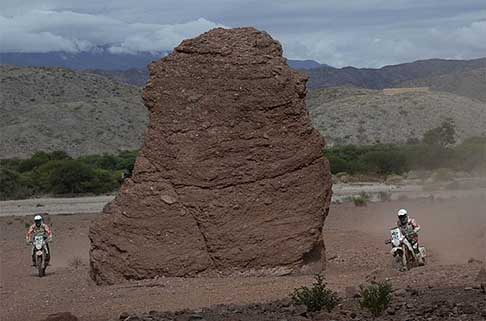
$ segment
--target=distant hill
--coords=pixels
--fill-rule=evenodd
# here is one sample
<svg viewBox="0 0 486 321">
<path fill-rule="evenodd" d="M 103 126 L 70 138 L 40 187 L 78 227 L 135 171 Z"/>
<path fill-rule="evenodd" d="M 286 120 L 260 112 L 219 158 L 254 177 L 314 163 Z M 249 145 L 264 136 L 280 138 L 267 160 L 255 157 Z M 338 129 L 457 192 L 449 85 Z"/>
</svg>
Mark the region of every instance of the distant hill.
<svg viewBox="0 0 486 321">
<path fill-rule="evenodd" d="M 291 66 L 311 76 L 307 85 L 311 89 L 348 86 L 371 89 L 380 89 L 398 87 L 418 87 L 425 86 L 435 91 L 444 91 L 478 100 L 486 101 L 486 58 L 472 60 L 450 60 L 432 59 L 397 65 L 388 66 L 378 69 L 373 69 L 348 67 L 339 69 L 325 65 L 321 65 L 317 68 L 305 69 L 319 64 L 314 61 L 288 61 Z M 131 69 L 129 70 L 89 70 L 93 72 L 123 82 L 137 86 L 144 86 L 148 78 L 148 69 Z"/>
<path fill-rule="evenodd" d="M 141 88 L 125 84 L 99 75 L 83 72 L 76 72 L 61 68 L 22 68 L 2 65 L 0 71 L 0 158 L 25 157 L 41 150 L 46 151 L 63 150 L 74 156 L 90 154 L 112 153 L 140 148 L 143 141 L 143 134 L 148 122 L 148 113 L 141 100 Z M 326 137 L 330 145 L 345 144 L 402 143 L 414 138 L 420 139 L 425 131 L 438 126 L 445 117 L 454 117 L 458 128 L 459 138 L 486 135 L 486 104 L 453 94 L 423 90 L 400 93 L 394 90 L 385 95 L 382 90 L 374 90 L 354 88 L 325 88 L 308 91 L 307 105 L 315 125 Z M 473 92 L 478 95 L 484 93 L 478 89 Z M 481 77 L 474 70 L 473 77 Z M 138 73 L 132 70 L 129 75 Z M 120 79 L 126 75 L 120 74 Z"/>
<path fill-rule="evenodd" d="M 61 67 L 76 70 L 94 69 L 105 70 L 145 69 L 150 62 L 157 60 L 166 55 L 169 52 L 152 53 L 148 52 L 144 52 L 133 54 L 124 54 L 112 53 L 100 46 L 97 50 L 72 53 L 59 51 L 42 53 L 0 53 L 0 63 L 26 67 Z"/>
<path fill-rule="evenodd" d="M 150 52 L 124 53 L 112 53 L 105 46 L 101 46 L 90 51 L 84 51 L 73 53 L 59 51 L 40 53 L 28 53 L 18 52 L 0 53 L 0 63 L 25 67 L 61 67 L 76 70 L 88 70 L 111 71 L 116 72 L 139 69 L 146 74 L 147 65 L 156 60 L 167 55 L 169 51 L 158 52 L 154 53 Z M 313 60 L 290 60 L 289 58 L 288 62 L 290 66 L 296 69 L 308 69 L 328 66 Z"/>
<path fill-rule="evenodd" d="M 428 77 L 411 80 L 401 83 L 397 86 L 404 87 L 428 87 L 435 91 L 440 91 L 452 93 L 459 95 L 486 102 L 486 68 L 476 69 L 459 72 L 455 72 L 447 74 Z"/>
<path fill-rule="evenodd" d="M 105 77 L 110 78 L 116 81 L 140 87 L 144 87 L 148 80 L 149 76 L 148 68 L 139 69 L 134 68 L 126 70 L 102 70 L 98 69 L 88 70 L 84 70 L 85 72 L 97 74 Z"/>
<path fill-rule="evenodd" d="M 452 117 L 455 121 L 459 139 L 475 136 L 486 136 L 486 104 L 453 94 L 442 92 L 426 92 L 422 91 L 401 93 L 392 95 L 385 95 L 382 90 L 375 90 L 352 88 L 324 88 L 310 91 L 307 103 L 314 124 L 326 138 L 330 145 L 390 143 L 405 143 L 412 139 L 421 139 L 426 131 L 439 126 L 445 118 Z"/>
<path fill-rule="evenodd" d="M 288 64 L 291 68 L 298 69 L 309 69 L 325 67 L 331 67 L 325 64 L 320 64 L 319 62 L 312 60 L 294 60 L 288 59 Z"/>
<path fill-rule="evenodd" d="M 89 154 L 114 153 L 123 150 L 132 150 L 140 147 L 143 140 L 143 133 L 148 121 L 147 112 L 143 104 L 139 88 L 116 82 L 107 78 L 87 73 L 80 73 L 61 68 L 23 68 L 0 65 L 0 158 L 25 157 L 41 150 L 46 151 L 63 150 L 74 156 Z"/>
<path fill-rule="evenodd" d="M 470 60 L 451 60 L 437 59 L 423 60 L 409 63 L 387 66 L 378 69 L 349 67 L 339 68 L 321 67 L 303 71 L 311 77 L 307 85 L 311 89 L 345 86 L 352 86 L 361 88 L 378 89 L 401 86 L 402 83 L 414 80 L 427 78 L 454 73 L 461 73 L 477 69 L 482 69 L 486 68 L 486 58 Z"/>
</svg>

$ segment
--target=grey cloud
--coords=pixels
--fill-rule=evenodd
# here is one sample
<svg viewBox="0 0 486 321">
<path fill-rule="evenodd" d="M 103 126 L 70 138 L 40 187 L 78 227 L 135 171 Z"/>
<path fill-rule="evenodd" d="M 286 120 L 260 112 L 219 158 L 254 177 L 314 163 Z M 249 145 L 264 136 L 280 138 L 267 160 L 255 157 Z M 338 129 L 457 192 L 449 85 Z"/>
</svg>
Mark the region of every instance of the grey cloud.
<svg viewBox="0 0 486 321">
<path fill-rule="evenodd" d="M 110 45 L 109 49 L 113 52 L 159 51 L 172 49 L 184 38 L 192 37 L 220 25 L 201 18 L 187 23 L 167 25 L 139 23 L 128 23 L 106 16 L 64 11 L 33 10 L 25 14 L 10 18 L 0 17 L 0 44 L 3 52 L 35 52 L 62 51 L 74 52 L 88 50 L 101 45 Z"/>
<path fill-rule="evenodd" d="M 84 50 L 100 45 L 110 44 L 112 52 L 154 51 L 167 50 L 177 45 L 182 39 L 194 36 L 216 26 L 224 25 L 230 27 L 251 25 L 267 31 L 282 42 L 286 54 L 289 58 L 304 59 L 313 59 L 336 66 L 348 65 L 377 67 L 382 65 L 435 57 L 442 58 L 472 58 L 486 55 L 484 40 L 486 17 L 486 0 L 333 0 L 320 1 L 304 0 L 299 1 L 279 0 L 264 1 L 248 0 L 180 0 L 176 1 L 134 0 L 103 1 L 95 0 L 47 0 L 34 2 L 30 0 L 1 0 L 3 10 L 0 19 L 0 46 L 2 51 L 22 50 L 33 51 L 65 50 L 69 51 Z"/>
</svg>

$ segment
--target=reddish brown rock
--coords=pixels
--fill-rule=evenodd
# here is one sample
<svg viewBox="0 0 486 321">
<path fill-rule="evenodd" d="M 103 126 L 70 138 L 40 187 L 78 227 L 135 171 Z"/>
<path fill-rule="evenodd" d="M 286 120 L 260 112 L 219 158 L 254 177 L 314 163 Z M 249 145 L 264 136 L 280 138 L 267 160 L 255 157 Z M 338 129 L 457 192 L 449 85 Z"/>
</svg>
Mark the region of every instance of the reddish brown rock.
<svg viewBox="0 0 486 321">
<path fill-rule="evenodd" d="M 283 274 L 303 271 L 309 266 L 320 269 L 324 261 L 322 230 L 331 197 L 331 180 L 328 162 L 323 156 L 324 140 L 312 126 L 304 101 L 307 77 L 290 69 L 282 55 L 281 45 L 267 34 L 251 28 L 215 29 L 196 38 L 184 41 L 169 56 L 150 65 L 151 79 L 144 92 L 144 101 L 150 112 L 150 124 L 131 179 L 126 181 L 117 196 L 91 228 L 91 275 L 97 283 L 112 283 L 127 279 L 151 278 L 158 275 L 181 276 L 244 274 Z"/>
</svg>

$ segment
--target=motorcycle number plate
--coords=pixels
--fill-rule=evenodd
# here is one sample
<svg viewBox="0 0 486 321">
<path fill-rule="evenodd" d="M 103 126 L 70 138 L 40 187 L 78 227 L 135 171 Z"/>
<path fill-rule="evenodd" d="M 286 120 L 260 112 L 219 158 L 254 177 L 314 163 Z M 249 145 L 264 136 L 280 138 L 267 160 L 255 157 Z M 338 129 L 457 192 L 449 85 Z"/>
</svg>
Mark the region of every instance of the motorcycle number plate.
<svg viewBox="0 0 486 321">
<path fill-rule="evenodd" d="M 392 229 L 391 232 L 391 236 L 392 240 L 400 240 L 400 236 L 401 236 L 400 230 L 396 228 L 397 229 Z"/>
<path fill-rule="evenodd" d="M 36 255 L 40 256 L 44 253 L 42 251 L 38 251 L 37 250 Z"/>
</svg>

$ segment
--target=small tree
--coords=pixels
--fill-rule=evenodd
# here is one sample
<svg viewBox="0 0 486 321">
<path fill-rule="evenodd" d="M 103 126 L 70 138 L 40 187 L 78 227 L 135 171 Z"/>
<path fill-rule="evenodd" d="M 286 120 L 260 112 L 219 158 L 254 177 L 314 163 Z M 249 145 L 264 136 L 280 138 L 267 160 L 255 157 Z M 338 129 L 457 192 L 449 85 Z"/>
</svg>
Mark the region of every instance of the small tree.
<svg viewBox="0 0 486 321">
<path fill-rule="evenodd" d="M 435 145 L 443 147 L 448 147 L 446 146 L 453 145 L 456 141 L 456 126 L 454 120 L 451 118 L 446 118 L 439 127 L 434 128 L 426 132 L 423 137 L 423 143 L 430 145 Z"/>
<path fill-rule="evenodd" d="M 320 311 L 325 308 L 329 312 L 331 311 L 339 304 L 340 300 L 336 292 L 326 288 L 326 284 L 323 277 L 318 273 L 315 277 L 315 281 L 312 287 L 303 287 L 293 290 L 295 291 L 291 294 L 291 298 L 294 303 L 298 305 L 302 305 L 306 306 L 308 312 L 315 312 Z"/>
</svg>

